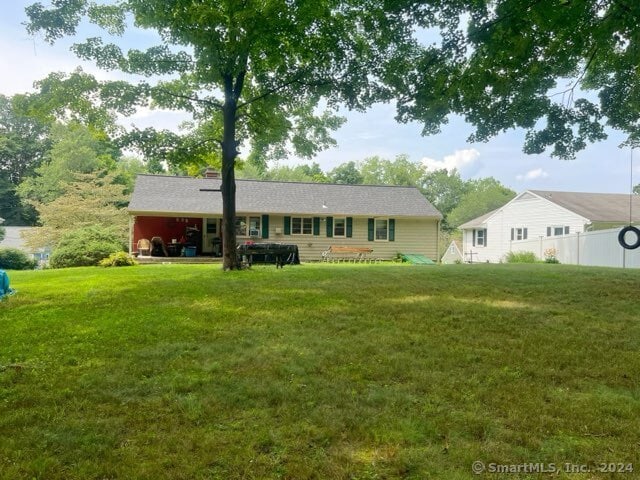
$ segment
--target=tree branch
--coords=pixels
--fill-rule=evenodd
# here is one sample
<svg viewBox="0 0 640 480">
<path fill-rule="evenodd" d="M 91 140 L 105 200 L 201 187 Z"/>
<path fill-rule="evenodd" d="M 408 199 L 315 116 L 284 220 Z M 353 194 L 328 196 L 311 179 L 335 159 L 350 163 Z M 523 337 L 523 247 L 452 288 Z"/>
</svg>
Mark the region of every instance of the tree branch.
<svg viewBox="0 0 640 480">
<path fill-rule="evenodd" d="M 567 89 L 563 91 L 553 94 L 548 97 L 552 98 L 561 95 L 569 94 L 569 98 L 567 101 L 567 106 L 572 103 L 575 90 L 579 84 L 586 74 L 596 55 L 598 51 L 598 47 L 594 46 L 585 66 L 583 70 L 573 84 Z M 564 98 L 563 101 L 564 104 Z"/>
<path fill-rule="evenodd" d="M 161 87 L 154 87 L 153 89 L 157 90 L 163 93 L 173 97 L 180 98 L 194 102 L 209 105 L 221 110 L 223 109 L 223 105 L 217 101 L 213 100 L 206 99 L 202 99 L 197 97 L 192 97 L 188 95 L 180 94 L 167 90 Z"/>
<path fill-rule="evenodd" d="M 261 94 L 248 100 L 245 102 L 238 105 L 238 110 L 249 105 L 250 104 L 260 100 L 278 92 L 279 91 L 284 89 L 287 87 L 297 83 L 297 84 L 309 86 L 318 86 L 332 83 L 329 81 L 325 81 L 309 83 L 301 81 L 299 77 L 302 77 L 304 72 L 302 72 L 295 77 L 289 81 L 272 88 Z"/>
</svg>

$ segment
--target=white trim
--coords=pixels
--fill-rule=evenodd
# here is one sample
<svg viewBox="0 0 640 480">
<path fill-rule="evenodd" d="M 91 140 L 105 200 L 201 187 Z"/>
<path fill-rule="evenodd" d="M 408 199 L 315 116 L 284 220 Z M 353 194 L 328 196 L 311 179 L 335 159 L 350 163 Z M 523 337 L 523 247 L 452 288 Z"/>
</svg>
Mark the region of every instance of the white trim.
<svg viewBox="0 0 640 480">
<path fill-rule="evenodd" d="M 340 217 L 333 217 L 333 225 L 332 234 L 334 238 L 346 238 L 347 228 L 347 217 L 343 217 L 339 216 Z M 337 235 L 336 232 L 336 221 L 338 220 L 343 220 L 344 229 L 344 233 L 341 235 Z"/>
<path fill-rule="evenodd" d="M 375 218 L 374 216 L 374 242 L 389 242 L 389 218 L 387 217 L 381 217 Z M 378 239 L 377 236 L 377 222 L 379 221 L 385 221 L 386 223 L 386 238 L 382 239 Z"/>
<path fill-rule="evenodd" d="M 295 236 L 305 236 L 303 237 L 313 236 L 313 216 L 291 216 L 290 235 Z M 300 226 L 300 233 L 294 233 L 294 219 L 301 219 Z M 310 224 L 311 228 L 309 233 L 304 233 L 304 220 L 306 219 L 310 220 Z"/>
</svg>

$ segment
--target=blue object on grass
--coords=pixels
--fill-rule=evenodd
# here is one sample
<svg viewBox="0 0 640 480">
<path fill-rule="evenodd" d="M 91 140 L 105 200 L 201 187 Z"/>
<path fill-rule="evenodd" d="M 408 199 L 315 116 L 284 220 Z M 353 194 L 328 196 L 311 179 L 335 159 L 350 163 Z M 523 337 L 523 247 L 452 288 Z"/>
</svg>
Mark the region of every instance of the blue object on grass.
<svg viewBox="0 0 640 480">
<path fill-rule="evenodd" d="M 6 295 L 11 295 L 15 293 L 15 291 L 14 290 L 10 288 L 9 279 L 8 275 L 5 271 L 0 269 L 0 299 L 1 299 Z"/>
</svg>

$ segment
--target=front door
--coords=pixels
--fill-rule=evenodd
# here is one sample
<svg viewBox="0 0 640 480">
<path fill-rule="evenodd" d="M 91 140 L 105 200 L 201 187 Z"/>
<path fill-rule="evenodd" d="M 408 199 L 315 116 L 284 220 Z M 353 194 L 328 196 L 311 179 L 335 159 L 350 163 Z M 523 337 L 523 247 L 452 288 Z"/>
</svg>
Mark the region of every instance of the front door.
<svg viewBox="0 0 640 480">
<path fill-rule="evenodd" d="M 203 252 L 211 254 L 215 256 L 221 256 L 222 252 L 221 245 L 221 219 L 217 218 L 207 218 L 203 220 L 205 224 L 203 230 Z"/>
</svg>

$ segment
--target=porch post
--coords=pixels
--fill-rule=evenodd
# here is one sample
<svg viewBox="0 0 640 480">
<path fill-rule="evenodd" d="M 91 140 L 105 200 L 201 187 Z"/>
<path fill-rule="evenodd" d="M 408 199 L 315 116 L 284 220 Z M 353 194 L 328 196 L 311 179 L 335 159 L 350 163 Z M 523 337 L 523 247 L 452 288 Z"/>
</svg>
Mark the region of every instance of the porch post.
<svg viewBox="0 0 640 480">
<path fill-rule="evenodd" d="M 129 240 L 128 244 L 129 246 L 128 250 L 129 255 L 132 255 L 133 245 L 133 224 L 135 220 L 135 216 L 130 216 L 129 219 Z"/>
</svg>

